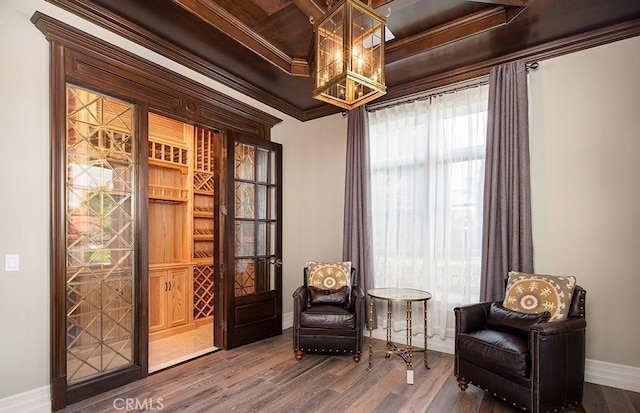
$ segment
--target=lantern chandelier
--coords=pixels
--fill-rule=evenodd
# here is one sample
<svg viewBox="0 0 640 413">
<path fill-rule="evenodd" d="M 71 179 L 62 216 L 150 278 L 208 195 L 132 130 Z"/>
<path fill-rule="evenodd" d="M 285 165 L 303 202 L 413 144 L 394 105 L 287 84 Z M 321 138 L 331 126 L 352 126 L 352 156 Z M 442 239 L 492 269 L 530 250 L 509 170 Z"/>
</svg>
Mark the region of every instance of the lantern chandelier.
<svg viewBox="0 0 640 413">
<path fill-rule="evenodd" d="M 356 0 L 340 0 L 334 6 L 332 0 L 327 1 L 329 9 L 323 17 L 314 23 L 315 41 L 315 61 L 313 98 L 350 110 L 373 100 L 387 92 L 384 80 L 384 49 L 386 22 L 386 17 L 375 11 L 371 6 L 371 0 L 366 4 Z"/>
</svg>

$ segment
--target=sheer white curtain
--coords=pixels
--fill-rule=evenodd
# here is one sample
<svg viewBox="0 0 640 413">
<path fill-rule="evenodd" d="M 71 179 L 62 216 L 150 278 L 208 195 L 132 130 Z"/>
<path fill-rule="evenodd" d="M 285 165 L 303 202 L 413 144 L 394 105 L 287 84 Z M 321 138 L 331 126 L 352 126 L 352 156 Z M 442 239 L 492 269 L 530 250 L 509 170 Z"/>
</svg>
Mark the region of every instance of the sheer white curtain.
<svg viewBox="0 0 640 413">
<path fill-rule="evenodd" d="M 369 112 L 373 232 L 373 247 L 375 287 L 398 287 L 422 289 L 433 293 L 433 298 L 429 303 L 429 336 L 452 337 L 454 325 L 452 309 L 458 305 L 477 301 L 479 296 L 482 231 L 482 205 L 488 90 L 488 85 L 481 85 Z M 418 327 L 421 320 L 414 320 L 414 326 Z"/>
</svg>

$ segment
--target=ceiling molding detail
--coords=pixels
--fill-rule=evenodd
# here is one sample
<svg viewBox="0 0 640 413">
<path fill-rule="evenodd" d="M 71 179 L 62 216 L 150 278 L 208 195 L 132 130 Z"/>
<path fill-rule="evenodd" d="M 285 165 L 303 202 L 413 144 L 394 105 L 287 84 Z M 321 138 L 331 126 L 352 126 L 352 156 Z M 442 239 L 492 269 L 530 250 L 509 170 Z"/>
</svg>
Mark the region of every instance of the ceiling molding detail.
<svg viewBox="0 0 640 413">
<path fill-rule="evenodd" d="M 91 1 L 81 0 L 45 0 L 50 3 L 178 63 L 238 92 L 299 120 L 305 121 L 337 113 L 342 109 L 327 104 L 298 106 L 274 89 L 264 89 L 259 82 L 252 83 L 242 78 L 242 74 L 229 72 L 213 62 L 177 46 L 173 43 Z M 517 59 L 542 60 L 627 38 L 640 35 L 640 19 L 637 15 L 631 19 L 588 32 L 545 42 L 513 53 L 486 58 L 475 63 L 453 66 L 438 73 L 421 75 L 410 77 L 395 83 L 387 84 L 387 94 L 375 101 L 383 101 L 486 75 L 491 67 Z M 423 52 L 438 54 L 452 46 L 443 47 L 434 52 L 429 50 L 458 40 L 462 43 L 472 41 L 469 37 L 499 26 L 498 31 L 519 27 L 520 20 L 508 24 L 533 1 L 499 0 L 489 2 L 499 4 L 409 37 L 390 41 L 387 45 L 386 59 L 398 68 L 398 62 L 411 62 Z M 302 81 L 302 74 L 308 69 L 309 55 L 303 58 L 283 59 L 289 67 L 288 72 L 298 75 L 292 79 Z M 318 9 L 320 0 L 291 0 L 301 10 L 312 11 Z M 205 0 L 171 0 L 175 2 L 202 4 Z M 390 0 L 374 0 L 373 5 L 378 8 Z M 503 5 L 517 2 L 520 6 Z M 283 68 L 281 76 L 288 76 Z M 272 74 L 281 70 L 274 68 Z M 531 8 L 537 7 L 537 2 Z M 401 50 L 403 44 L 406 48 Z"/>
<path fill-rule="evenodd" d="M 171 0 L 188 12 L 196 16 L 203 21 L 215 27 L 221 31 L 231 34 L 235 40 L 239 42 L 249 49 L 269 62 L 275 65 L 291 75 L 309 77 L 311 73 L 308 62 L 302 59 L 295 59 L 289 56 L 277 48 L 226 10 L 215 3 L 211 1 L 195 0 Z"/>
<path fill-rule="evenodd" d="M 631 21 L 554 41 L 476 64 L 466 66 L 437 75 L 427 77 L 395 87 L 380 99 L 376 100 L 375 104 L 430 90 L 448 85 L 461 82 L 488 75 L 491 69 L 496 66 L 519 60 L 529 63 L 536 61 L 538 62 L 629 38 L 640 36 L 640 18 Z"/>
<path fill-rule="evenodd" d="M 80 0 L 45 0 L 48 2 L 67 11 L 79 16 L 90 22 L 113 32 L 129 40 L 185 66 L 245 95 L 261 102 L 297 119 L 302 119 L 304 112 L 295 106 L 264 91 L 217 66 L 212 65 L 207 61 L 172 44 L 138 25 L 122 20 L 119 16 L 100 6 Z"/>
</svg>

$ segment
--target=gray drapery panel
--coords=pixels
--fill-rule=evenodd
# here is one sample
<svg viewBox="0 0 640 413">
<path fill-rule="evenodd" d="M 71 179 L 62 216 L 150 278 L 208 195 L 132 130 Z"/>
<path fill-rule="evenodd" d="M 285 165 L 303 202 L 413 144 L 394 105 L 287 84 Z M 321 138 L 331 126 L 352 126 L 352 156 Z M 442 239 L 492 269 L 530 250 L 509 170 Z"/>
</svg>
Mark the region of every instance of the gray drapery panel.
<svg viewBox="0 0 640 413">
<path fill-rule="evenodd" d="M 363 105 L 350 111 L 348 115 L 346 165 L 344 215 L 343 240 L 343 260 L 352 262 L 353 266 L 358 269 L 359 279 L 359 284 L 365 292 L 373 287 L 372 230 L 369 146 L 368 115 Z M 367 312 L 369 308 L 369 299 L 367 295 Z"/>
<path fill-rule="evenodd" d="M 533 272 L 533 250 L 531 216 L 530 171 L 528 123 L 527 78 L 525 62 L 515 62 L 493 68 L 490 74 L 485 173 L 483 215 L 483 236 L 480 295 L 480 301 L 495 301 L 504 299 L 505 286 L 504 281 L 510 271 Z"/>
</svg>

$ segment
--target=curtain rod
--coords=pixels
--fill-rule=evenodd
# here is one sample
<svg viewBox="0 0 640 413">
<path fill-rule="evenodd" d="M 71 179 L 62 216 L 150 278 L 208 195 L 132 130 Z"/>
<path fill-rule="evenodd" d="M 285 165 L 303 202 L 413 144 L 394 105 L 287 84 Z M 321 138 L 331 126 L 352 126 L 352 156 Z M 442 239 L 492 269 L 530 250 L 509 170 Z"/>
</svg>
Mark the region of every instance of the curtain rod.
<svg viewBox="0 0 640 413">
<path fill-rule="evenodd" d="M 419 100 L 425 100 L 432 97 L 467 89 L 474 87 L 478 87 L 489 83 L 489 76 L 486 75 L 481 77 L 458 83 L 441 87 L 418 93 L 393 99 L 376 104 L 365 105 L 367 112 L 372 112 L 390 107 L 396 106 L 401 104 L 410 103 Z M 540 64 L 536 61 L 525 64 L 527 71 L 537 69 Z"/>
<path fill-rule="evenodd" d="M 485 85 L 489 83 L 489 77 L 487 75 L 481 77 L 462 82 L 441 87 L 393 99 L 376 104 L 366 105 L 366 110 L 369 112 L 373 112 L 382 109 L 416 101 L 429 99 L 429 98 L 468 89 Z"/>
</svg>

